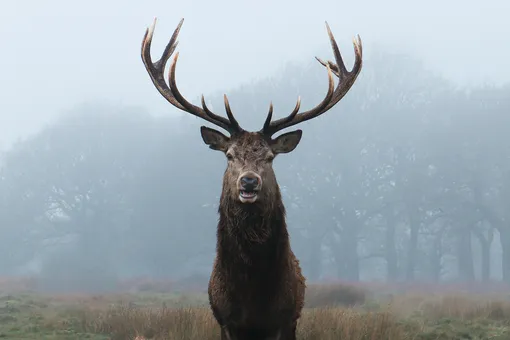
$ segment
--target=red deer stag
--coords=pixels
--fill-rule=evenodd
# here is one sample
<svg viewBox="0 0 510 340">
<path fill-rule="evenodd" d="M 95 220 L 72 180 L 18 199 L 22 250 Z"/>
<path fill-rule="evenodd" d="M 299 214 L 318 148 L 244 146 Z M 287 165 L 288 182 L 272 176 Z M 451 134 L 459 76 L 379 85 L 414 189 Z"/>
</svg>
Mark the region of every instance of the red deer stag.
<svg viewBox="0 0 510 340">
<path fill-rule="evenodd" d="M 275 138 L 271 137 L 278 131 L 316 117 L 329 110 L 344 97 L 354 83 L 362 67 L 362 46 L 359 36 L 354 40 L 355 62 L 352 71 L 347 70 L 336 42 L 327 23 L 326 25 L 336 62 L 317 60 L 327 68 L 329 83 L 327 94 L 321 103 L 306 112 L 298 113 L 300 106 L 299 98 L 293 111 L 287 117 L 272 121 L 273 109 L 272 103 L 262 129 L 256 132 L 250 132 L 242 129 L 233 114 L 226 96 L 224 102 L 228 119 L 211 112 L 202 96 L 201 108 L 183 98 L 176 85 L 175 74 L 178 52 L 170 65 L 168 86 L 164 78 L 165 65 L 177 46 L 177 39 L 183 20 L 179 23 L 163 53 L 160 60 L 152 62 L 150 51 L 156 20 L 146 31 L 142 44 L 141 55 L 146 68 L 155 86 L 164 98 L 174 106 L 218 126 L 229 132 L 229 137 L 216 130 L 201 126 L 201 138 L 211 149 L 223 152 L 227 159 L 227 167 L 224 176 L 219 208 L 216 254 L 208 290 L 210 305 L 214 316 L 221 328 L 221 339 L 279 339 L 286 340 L 295 339 L 297 322 L 301 315 L 304 302 L 305 279 L 302 275 L 299 263 L 291 249 L 281 194 L 272 166 L 274 158 L 279 154 L 292 152 L 300 142 L 302 131 L 298 130 L 282 134 Z M 333 73 L 339 78 L 338 85 L 334 86 Z"/>
</svg>

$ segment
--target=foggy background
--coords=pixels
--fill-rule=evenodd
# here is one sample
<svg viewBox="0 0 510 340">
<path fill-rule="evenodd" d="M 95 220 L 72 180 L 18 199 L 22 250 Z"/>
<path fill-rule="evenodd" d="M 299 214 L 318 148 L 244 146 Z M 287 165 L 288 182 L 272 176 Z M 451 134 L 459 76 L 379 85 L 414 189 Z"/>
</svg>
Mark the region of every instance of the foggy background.
<svg viewBox="0 0 510 340">
<path fill-rule="evenodd" d="M 510 67 L 510 24 L 505 22 L 510 6 L 506 1 L 461 2 L 349 1 L 293 2 L 173 1 L 130 2 L 93 0 L 83 4 L 60 1 L 21 1 L 0 3 L 0 35 L 3 45 L 0 57 L 0 167 L 0 276 L 28 275 L 38 277 L 45 287 L 106 289 L 122 279 L 139 276 L 201 281 L 208 278 L 214 254 L 218 202 L 225 159 L 203 145 L 198 129 L 204 122 L 169 105 L 153 86 L 140 58 L 140 46 L 146 27 L 158 16 L 152 47 L 153 60 L 157 60 L 182 16 L 186 19 L 179 36 L 177 82 L 183 96 L 196 103 L 203 92 L 215 112 L 223 115 L 222 94 L 228 93 L 233 111 L 243 127 L 253 130 L 261 128 L 271 99 L 275 105 L 275 116 L 289 114 L 301 94 L 303 111 L 319 103 L 327 89 L 326 70 L 313 58 L 333 59 L 324 23 L 328 20 L 349 69 L 355 59 L 351 39 L 360 33 L 364 49 L 364 69 L 352 89 L 336 107 L 323 116 L 300 125 L 305 135 L 295 152 L 278 157 L 274 166 L 286 203 L 292 245 L 310 281 L 325 279 L 407 281 L 510 281 L 510 161 L 509 156 Z"/>
</svg>

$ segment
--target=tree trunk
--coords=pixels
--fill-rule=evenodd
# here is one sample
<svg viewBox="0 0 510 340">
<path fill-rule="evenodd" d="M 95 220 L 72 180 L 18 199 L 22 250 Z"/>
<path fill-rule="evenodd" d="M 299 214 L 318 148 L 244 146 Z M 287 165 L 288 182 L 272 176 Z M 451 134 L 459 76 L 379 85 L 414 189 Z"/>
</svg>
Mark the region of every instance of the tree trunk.
<svg viewBox="0 0 510 340">
<path fill-rule="evenodd" d="M 410 237 L 408 247 L 407 257 L 406 276 L 407 281 L 413 281 L 415 278 L 415 274 L 416 262 L 418 247 L 418 240 L 420 224 L 419 219 L 412 215 L 411 214 L 410 223 Z"/>
<path fill-rule="evenodd" d="M 492 237 L 486 238 L 485 235 L 480 231 L 475 231 L 474 234 L 478 240 L 481 248 L 481 278 L 483 282 L 488 282 L 490 279 L 490 266 L 491 260 L 490 249 L 492 241 Z"/>
<path fill-rule="evenodd" d="M 344 226 L 340 235 L 340 241 L 335 250 L 335 260 L 337 268 L 337 273 L 339 278 L 350 281 L 359 281 L 359 259 L 357 250 L 358 240 L 358 221 L 355 219 L 350 219 L 346 218 L 341 222 Z"/>
<path fill-rule="evenodd" d="M 308 273 L 307 278 L 311 281 L 315 281 L 319 280 L 321 273 L 322 259 L 321 242 L 321 238 L 316 237 L 310 240 L 312 244 L 309 244 L 309 252 L 310 250 L 308 261 Z"/>
<path fill-rule="evenodd" d="M 502 249 L 502 264 L 503 280 L 508 283 L 510 283 L 510 229 L 506 226 L 498 228 L 500 234 L 500 238 Z"/>
<path fill-rule="evenodd" d="M 472 249 L 471 240 L 471 232 L 470 228 L 463 227 L 459 230 L 457 242 L 457 258 L 459 278 L 461 281 L 468 282 L 473 282 L 475 279 L 474 270 Z"/>
<path fill-rule="evenodd" d="M 355 282 L 359 281 L 359 259 L 357 250 L 358 238 L 357 232 L 354 229 L 358 226 L 351 226 L 354 228 L 347 228 L 342 235 L 342 243 L 341 241 L 343 257 L 342 259 L 343 263 L 343 268 L 344 272 L 340 274 L 342 278 L 346 280 Z"/>
<path fill-rule="evenodd" d="M 432 252 L 432 256 L 431 260 L 432 266 L 432 271 L 433 279 L 435 283 L 439 283 L 441 279 L 441 275 L 442 265 L 441 263 L 443 254 L 442 243 L 442 236 L 441 234 L 437 236 L 436 237 L 434 241 L 434 248 Z"/>
<path fill-rule="evenodd" d="M 385 241 L 385 257 L 387 264 L 387 280 L 391 282 L 398 280 L 398 256 L 396 248 L 395 239 L 395 235 L 396 231 L 395 222 L 393 219 L 390 219 L 387 224 L 386 228 Z"/>
</svg>

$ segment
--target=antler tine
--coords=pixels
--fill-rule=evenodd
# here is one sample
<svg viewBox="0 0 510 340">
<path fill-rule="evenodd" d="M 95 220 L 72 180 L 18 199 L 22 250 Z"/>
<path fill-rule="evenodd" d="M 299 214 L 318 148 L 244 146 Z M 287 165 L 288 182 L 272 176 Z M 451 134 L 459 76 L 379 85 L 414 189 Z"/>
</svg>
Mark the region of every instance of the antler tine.
<svg viewBox="0 0 510 340">
<path fill-rule="evenodd" d="M 333 50 L 336 62 L 336 67 L 340 76 L 339 78 L 348 73 L 348 72 L 343 61 L 341 54 L 335 39 L 328 23 L 326 21 L 326 25 L 327 31 L 330 41 L 331 46 Z"/>
<path fill-rule="evenodd" d="M 361 39 L 359 35 L 353 40 L 353 44 L 355 52 L 355 62 L 353 68 L 349 73 L 346 68 L 336 42 L 332 34 L 330 36 L 332 47 L 334 44 L 334 50 L 336 65 L 340 71 L 339 72 L 339 84 L 335 93 L 334 98 L 331 103 L 327 106 L 325 110 L 328 110 L 341 100 L 345 96 L 352 86 L 357 78 L 361 70 L 362 66 L 362 46 Z M 343 85 L 339 86 L 341 82 Z"/>
<path fill-rule="evenodd" d="M 339 69 L 338 66 L 329 60 L 328 61 L 324 61 L 321 59 L 317 57 L 315 57 L 318 62 L 322 64 L 322 65 L 326 67 L 329 65 L 329 66 L 334 74 L 338 77 L 340 77 Z"/>
<path fill-rule="evenodd" d="M 231 110 L 229 102 L 227 97 L 225 93 L 224 95 L 224 103 L 227 115 L 232 125 L 238 127 L 236 128 L 240 129 L 240 127 Z"/>
<path fill-rule="evenodd" d="M 272 118 L 273 110 L 273 105 L 271 101 L 270 106 L 270 108 L 266 119 L 262 130 L 260 130 L 261 133 L 265 133 L 267 134 L 270 130 L 270 126 Z M 288 122 L 292 121 L 298 112 L 300 108 L 301 103 L 301 99 L 299 95 L 294 109 L 289 116 L 285 117 L 282 121 L 283 122 Z"/>
<path fill-rule="evenodd" d="M 143 39 L 141 51 L 142 59 L 153 83 L 163 97 L 174 106 L 182 110 L 192 114 L 224 129 L 233 134 L 242 130 L 233 115 L 231 111 L 227 110 L 228 119 L 217 115 L 213 113 L 208 109 L 202 96 L 202 108 L 192 104 L 185 99 L 178 90 L 175 79 L 176 64 L 180 53 L 176 53 L 171 63 L 168 78 L 168 86 L 165 81 L 164 76 L 164 71 L 166 64 L 177 47 L 177 38 L 184 20 L 180 21 L 164 51 L 161 58 L 153 64 L 150 53 L 150 49 L 157 18 L 155 18 L 152 24 L 146 31 Z"/>
<path fill-rule="evenodd" d="M 351 88 L 360 72 L 362 67 L 362 46 L 359 34 L 354 42 L 355 58 L 355 63 L 351 71 L 348 71 L 343 61 L 339 48 L 327 22 L 326 26 L 331 45 L 334 53 L 336 64 L 330 61 L 324 61 L 316 57 L 319 62 L 327 68 L 329 83 L 328 91 L 323 101 L 315 107 L 307 111 L 298 114 L 299 108 L 299 100 L 293 112 L 288 116 L 267 124 L 267 119 L 261 132 L 269 136 L 271 136 L 278 131 L 316 117 L 326 112 L 339 102 Z M 335 89 L 332 77 L 333 72 L 339 79 L 337 87 Z"/>
<path fill-rule="evenodd" d="M 208 116 L 214 119 L 220 120 L 224 119 L 224 118 L 215 114 L 208 108 L 206 104 L 204 95 L 202 93 L 201 100 L 202 107 Z"/>
<path fill-rule="evenodd" d="M 285 128 L 299 123 L 299 122 L 307 120 L 319 115 L 324 108 L 329 104 L 333 97 L 334 93 L 334 82 L 332 73 L 331 68 L 327 64 L 328 76 L 328 91 L 325 98 L 318 105 L 312 109 L 303 113 L 297 114 L 300 106 L 300 102 L 299 98 L 294 110 L 286 117 L 282 118 L 270 123 L 268 127 L 262 129 L 262 133 L 270 136 L 280 130 Z"/>
<path fill-rule="evenodd" d="M 263 126 L 263 127 L 262 131 L 266 130 L 269 126 L 271 122 L 272 118 L 273 110 L 273 105 L 271 101 L 267 117 Z"/>
<path fill-rule="evenodd" d="M 141 54 L 142 60 L 155 86 L 162 96 L 166 99 L 173 105 L 182 110 L 185 110 L 183 106 L 175 99 L 172 92 L 165 82 L 163 74 L 164 72 L 164 68 L 168 59 L 176 46 L 176 39 L 184 20 L 182 18 L 180 22 L 165 49 L 166 55 L 166 60 L 165 58 L 165 52 L 160 59 L 153 64 L 150 51 L 154 30 L 158 18 L 154 18 L 153 22 L 150 27 L 147 28 L 142 42 Z"/>
<path fill-rule="evenodd" d="M 206 120 L 223 128 L 230 132 L 237 131 L 234 124 L 225 118 L 212 113 L 210 110 L 205 110 L 189 102 L 184 98 L 180 92 L 177 87 L 175 76 L 176 66 L 179 54 L 178 51 L 172 61 L 170 66 L 168 78 L 170 87 L 171 90 L 175 99 L 184 107 L 184 111 L 188 112 Z"/>
</svg>

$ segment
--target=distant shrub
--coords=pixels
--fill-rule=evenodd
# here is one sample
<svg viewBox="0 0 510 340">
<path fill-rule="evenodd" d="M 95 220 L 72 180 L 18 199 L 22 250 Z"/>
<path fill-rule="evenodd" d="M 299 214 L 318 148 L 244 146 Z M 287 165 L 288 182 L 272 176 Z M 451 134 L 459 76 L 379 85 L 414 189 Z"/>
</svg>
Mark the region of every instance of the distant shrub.
<svg viewBox="0 0 510 340">
<path fill-rule="evenodd" d="M 309 285 L 306 291 L 305 298 L 305 305 L 310 308 L 323 307 L 343 306 L 350 307 L 356 305 L 363 304 L 366 299 L 367 291 L 362 288 L 350 285 L 342 284 L 323 284 L 319 285 Z"/>
<path fill-rule="evenodd" d="M 27 292 L 34 291 L 38 288 L 37 283 L 37 279 L 33 277 L 26 277 L 20 276 L 22 277 L 0 277 L 0 293 L 4 293 Z"/>
<path fill-rule="evenodd" d="M 173 281 L 168 280 L 148 279 L 143 279 L 145 280 L 140 280 L 137 284 L 132 287 L 136 292 L 142 292 L 163 293 L 171 293 L 174 289 L 173 285 Z"/>
<path fill-rule="evenodd" d="M 114 266 L 98 257 L 86 256 L 70 256 L 66 253 L 58 253 L 51 257 L 43 264 L 41 272 L 37 277 L 37 287 L 39 291 L 64 293 L 69 292 L 83 292 L 105 293 L 115 291 L 118 280 Z"/>
<path fill-rule="evenodd" d="M 117 284 L 118 290 L 125 292 L 132 292 L 169 293 L 202 293 L 207 291 L 209 276 L 197 275 L 193 275 L 187 277 L 175 280 L 176 279 L 160 278 L 140 277 L 121 280 Z"/>
</svg>

